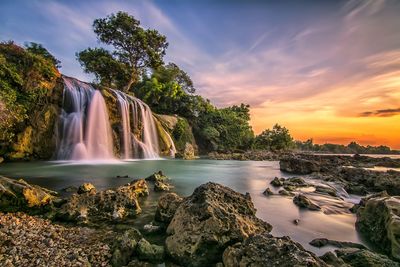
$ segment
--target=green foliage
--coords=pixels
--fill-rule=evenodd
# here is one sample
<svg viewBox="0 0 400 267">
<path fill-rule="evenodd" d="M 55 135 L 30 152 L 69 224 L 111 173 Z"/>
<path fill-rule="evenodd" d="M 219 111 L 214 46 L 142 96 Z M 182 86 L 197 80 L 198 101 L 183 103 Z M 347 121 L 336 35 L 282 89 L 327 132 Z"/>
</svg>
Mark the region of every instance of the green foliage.
<svg viewBox="0 0 400 267">
<path fill-rule="evenodd" d="M 152 109 L 154 111 L 161 114 L 176 114 L 187 117 L 192 111 L 195 99 L 188 93 L 194 93 L 195 91 L 192 81 L 189 76 L 176 65 L 171 63 L 165 66 L 161 66 L 154 70 L 150 76 L 144 76 L 143 81 L 136 86 L 134 90 L 136 96 L 140 98 L 148 104 Z"/>
<path fill-rule="evenodd" d="M 294 145 L 293 139 L 290 134 L 288 129 L 282 126 L 275 124 L 272 129 L 273 130 L 268 129 L 263 131 L 260 135 L 256 136 L 253 146 L 255 149 L 259 149 L 275 151 L 286 150 L 292 148 Z"/>
<path fill-rule="evenodd" d="M 15 134 L 16 128 L 27 119 L 27 115 L 29 114 L 39 106 L 45 104 L 47 93 L 54 83 L 59 74 L 52 59 L 44 56 L 35 52 L 30 52 L 27 48 L 26 50 L 12 42 L 4 42 L 0 44 L 0 142 L 11 142 Z"/>
<path fill-rule="evenodd" d="M 303 142 L 299 141 L 296 141 L 296 149 L 303 151 L 309 151 L 325 153 L 355 154 L 399 154 L 400 152 L 395 150 L 391 150 L 390 147 L 381 145 L 379 146 L 363 146 L 355 142 L 351 142 L 347 145 L 335 144 L 328 143 L 324 144 L 314 144 L 312 139 Z"/>
<path fill-rule="evenodd" d="M 61 62 L 57 59 L 45 48 L 40 44 L 33 42 L 28 42 L 30 43 L 25 43 L 25 47 L 27 51 L 33 54 L 38 55 L 48 60 L 53 63 L 53 65 L 57 67 L 57 68 L 61 68 Z"/>
<path fill-rule="evenodd" d="M 176 124 L 172 133 L 174 140 L 176 140 L 175 145 L 178 150 L 183 150 L 185 147 L 186 143 L 193 143 L 193 136 L 190 125 L 186 119 L 179 118 L 177 124 Z"/>
<path fill-rule="evenodd" d="M 249 118 L 248 110 L 248 106 L 242 104 L 243 109 L 236 106 L 220 109 L 213 108 L 199 114 L 198 118 L 195 120 L 194 131 L 196 137 L 202 149 L 208 151 L 214 150 L 225 151 L 233 151 L 237 149 L 245 149 L 249 147 L 254 137 L 254 134 L 247 118 Z"/>
<path fill-rule="evenodd" d="M 130 90 L 132 85 L 136 84 L 143 73 L 150 68 L 156 68 L 163 64 L 163 57 L 168 44 L 165 36 L 161 35 L 158 31 L 150 29 L 145 30 L 140 26 L 140 22 L 127 13 L 121 11 L 104 18 L 96 19 L 93 24 L 94 31 L 102 43 L 113 47 L 113 51 L 109 52 L 103 49 L 87 49 L 77 53 L 77 57 L 86 72 L 95 74 L 96 78 L 104 85 L 111 87 L 118 86 L 120 90 L 122 83 L 124 92 Z M 108 68 L 109 73 L 105 72 Z"/>
</svg>

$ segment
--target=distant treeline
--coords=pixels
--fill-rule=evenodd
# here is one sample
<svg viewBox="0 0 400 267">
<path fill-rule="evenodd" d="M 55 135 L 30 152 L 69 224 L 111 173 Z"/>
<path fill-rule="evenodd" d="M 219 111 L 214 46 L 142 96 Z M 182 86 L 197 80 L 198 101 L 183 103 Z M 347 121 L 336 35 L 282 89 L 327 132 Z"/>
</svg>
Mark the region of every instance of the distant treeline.
<svg viewBox="0 0 400 267">
<path fill-rule="evenodd" d="M 303 151 L 308 151 L 326 153 L 354 154 L 400 154 L 400 150 L 391 150 L 391 148 L 387 146 L 382 145 L 378 146 L 369 146 L 371 145 L 364 146 L 359 144 L 355 142 L 351 142 L 347 145 L 335 144 L 325 143 L 327 144 L 314 144 L 313 139 L 309 139 L 303 142 L 301 141 L 295 141 L 295 145 L 296 149 Z"/>
</svg>

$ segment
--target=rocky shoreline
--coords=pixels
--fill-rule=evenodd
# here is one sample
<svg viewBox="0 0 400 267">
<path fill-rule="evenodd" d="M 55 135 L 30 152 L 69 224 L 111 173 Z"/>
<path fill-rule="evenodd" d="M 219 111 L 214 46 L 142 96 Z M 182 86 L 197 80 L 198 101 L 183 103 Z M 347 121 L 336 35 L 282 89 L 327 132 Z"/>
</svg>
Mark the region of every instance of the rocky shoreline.
<svg viewBox="0 0 400 267">
<path fill-rule="evenodd" d="M 336 202 L 335 207 L 349 213 L 354 212 L 357 216 L 356 229 L 375 247 L 373 251 L 359 244 L 323 238 L 310 240 L 310 244 L 317 247 L 332 246 L 337 248 L 319 257 L 288 237 L 278 237 L 271 235 L 272 225 L 256 217 L 256 211 L 249 194 L 242 194 L 222 185 L 210 182 L 197 187 L 191 196 L 183 197 L 171 192 L 170 179 L 161 172 L 157 172 L 144 179 L 134 180 L 120 187 L 99 191 L 91 184 L 84 184 L 78 188 L 67 188 L 72 194 L 66 198 L 60 197 L 58 193 L 23 181 L 0 177 L 0 266 L 156 266 L 163 263 L 167 266 L 311 266 L 399 266 L 400 256 L 399 221 L 400 200 L 396 195 L 400 187 L 398 172 L 379 172 L 363 169 L 366 163 L 376 165 L 377 161 L 393 166 L 397 161 L 333 157 L 287 155 L 281 161 L 281 170 L 295 174 L 307 175 L 307 179 L 298 176 L 289 178 L 274 178 L 264 193 L 267 197 L 276 194 L 293 199 L 293 203 L 301 209 L 307 209 L 328 214 L 332 212 L 320 201 L 319 196 Z M 142 210 L 140 202 L 154 191 L 162 192 L 152 222 L 138 229 L 129 224 Z M 343 203 L 341 192 L 327 182 L 350 188 L 362 187 L 361 194 L 383 191 L 364 197 L 359 204 L 353 206 Z M 314 178 L 325 183 L 310 183 Z M 304 188 L 315 188 L 311 192 Z"/>
</svg>

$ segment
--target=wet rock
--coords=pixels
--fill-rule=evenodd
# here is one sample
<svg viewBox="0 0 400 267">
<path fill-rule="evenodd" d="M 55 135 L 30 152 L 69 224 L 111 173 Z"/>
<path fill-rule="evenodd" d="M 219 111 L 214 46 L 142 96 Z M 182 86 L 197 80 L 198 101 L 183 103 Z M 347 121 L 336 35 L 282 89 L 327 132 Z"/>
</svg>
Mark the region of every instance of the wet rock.
<svg viewBox="0 0 400 267">
<path fill-rule="evenodd" d="M 162 262 L 164 257 L 164 248 L 165 247 L 156 245 L 150 243 L 145 239 L 143 238 L 138 242 L 136 251 L 139 259 L 151 262 Z"/>
<path fill-rule="evenodd" d="M 272 185 L 276 187 L 284 186 L 283 185 L 283 181 L 286 179 L 282 178 L 275 177 L 270 183 Z"/>
<path fill-rule="evenodd" d="M 42 210 L 47 210 L 52 209 L 53 205 L 53 201 L 57 199 L 57 193 L 41 187 L 36 185 L 29 184 L 22 179 L 16 180 L 0 176 L 0 211 L 12 212 L 19 211 L 23 211 L 34 212 Z"/>
<path fill-rule="evenodd" d="M 294 196 L 294 193 L 290 192 L 285 189 L 282 189 L 281 191 L 280 189 L 278 193 L 283 196 Z"/>
<path fill-rule="evenodd" d="M 175 193 L 167 193 L 159 198 L 159 199 L 155 215 L 155 220 L 161 222 L 165 223 L 169 223 L 172 219 L 175 213 L 179 206 L 183 201 L 183 198 L 182 198 Z"/>
<path fill-rule="evenodd" d="M 77 191 L 78 194 L 82 194 L 90 192 L 93 190 L 93 193 L 97 192 L 96 191 L 96 189 L 93 184 L 89 183 L 85 183 L 80 186 L 79 187 Z"/>
<path fill-rule="evenodd" d="M 308 243 L 311 245 L 319 248 L 324 246 L 329 245 L 339 248 L 353 248 L 366 249 L 366 247 L 364 245 L 356 243 L 351 242 L 341 241 L 332 240 L 325 238 L 317 238 Z"/>
<path fill-rule="evenodd" d="M 294 219 L 293 222 L 296 226 L 297 225 L 300 223 L 300 220 L 298 219 Z"/>
<path fill-rule="evenodd" d="M 302 179 L 304 178 L 296 177 L 292 177 L 287 179 L 286 178 L 283 182 L 283 185 L 287 187 L 291 187 L 295 188 L 300 187 L 306 187 L 310 185 L 304 181 L 306 180 Z"/>
<path fill-rule="evenodd" d="M 147 233 L 156 233 L 161 231 L 161 227 L 159 225 L 155 225 L 152 223 L 148 224 L 147 224 L 143 226 L 143 231 Z"/>
<path fill-rule="evenodd" d="M 0 157 L 0 163 L 4 162 L 4 158 L 2 157 Z"/>
<path fill-rule="evenodd" d="M 111 262 L 112 266 L 123 266 L 130 262 L 131 258 L 134 254 L 137 247 L 138 243 L 142 238 L 141 233 L 137 229 L 133 228 L 124 232 L 123 234 L 116 237 L 114 242 L 113 251 Z"/>
<path fill-rule="evenodd" d="M 160 181 L 156 181 L 154 184 L 154 191 L 158 192 L 165 191 L 169 191 L 171 187 L 172 186 L 167 183 Z"/>
<path fill-rule="evenodd" d="M 351 266 L 347 264 L 340 258 L 338 258 L 334 252 L 328 251 L 330 252 L 325 253 L 324 255 L 320 256 L 320 260 L 321 259 L 330 266 L 337 267 L 349 267 Z"/>
<path fill-rule="evenodd" d="M 302 194 L 297 194 L 293 199 L 294 204 L 295 204 L 301 208 L 306 208 L 310 210 L 321 210 L 321 209 L 318 205 L 314 203 L 304 195 Z"/>
<path fill-rule="evenodd" d="M 166 175 L 165 176 L 161 170 L 157 172 L 156 172 L 148 177 L 144 179 L 147 181 L 154 182 L 160 181 L 161 182 L 165 182 L 169 180 L 169 179 Z"/>
<path fill-rule="evenodd" d="M 137 198 L 148 195 L 148 189 L 146 181 L 142 179 L 143 180 L 136 180 L 126 185 L 113 189 L 103 191 L 96 193 L 92 190 L 88 192 L 80 194 L 74 194 L 69 198 L 68 202 L 61 206 L 61 208 L 56 215 L 57 219 L 69 221 L 79 221 L 84 223 L 108 220 L 120 220 L 125 218 L 134 216 L 141 212 L 141 209 Z"/>
<path fill-rule="evenodd" d="M 343 249 L 335 250 L 337 256 L 347 264 L 351 266 L 358 267 L 374 267 L 378 266 L 383 267 L 398 267 L 400 263 L 393 261 L 386 256 L 373 252 L 369 250 L 353 248 L 347 248 Z"/>
<path fill-rule="evenodd" d="M 274 194 L 269 187 L 268 188 L 267 187 L 263 193 L 266 197 L 267 196 L 274 195 Z"/>
<path fill-rule="evenodd" d="M 185 198 L 178 208 L 172 220 L 167 229 L 166 250 L 173 261 L 185 266 L 209 266 L 220 261 L 223 251 L 231 244 L 242 241 L 251 235 L 258 233 L 271 231 L 272 226 L 256 217 L 255 214 L 256 211 L 252 202 L 249 194 L 243 195 L 234 191 L 227 187 L 214 183 L 209 182 L 198 187 L 190 197 Z"/>
<path fill-rule="evenodd" d="M 296 174 L 310 174 L 314 172 L 319 172 L 321 169 L 318 163 L 318 162 L 311 160 L 304 159 L 297 156 L 289 156 L 291 157 L 286 157 L 281 159 L 279 163 L 280 165 L 280 170 L 286 172 Z"/>
<path fill-rule="evenodd" d="M 334 188 L 327 186 L 323 186 L 317 185 L 315 188 L 315 192 L 317 193 L 329 195 L 334 197 L 338 197 L 336 190 Z"/>
<path fill-rule="evenodd" d="M 299 244 L 293 241 L 288 237 L 274 237 L 268 234 L 259 234 L 250 237 L 243 241 L 227 248 L 223 254 L 223 262 L 225 267 L 248 266 L 268 266 L 275 267 L 308 266 L 327 266 L 326 264 L 312 253 L 307 251 Z"/>
<path fill-rule="evenodd" d="M 400 261 L 400 196 L 393 197 L 385 195 L 385 192 L 362 200 L 357 212 L 356 228 L 363 234 L 363 236 L 378 247 L 384 252 L 394 258 Z"/>
</svg>

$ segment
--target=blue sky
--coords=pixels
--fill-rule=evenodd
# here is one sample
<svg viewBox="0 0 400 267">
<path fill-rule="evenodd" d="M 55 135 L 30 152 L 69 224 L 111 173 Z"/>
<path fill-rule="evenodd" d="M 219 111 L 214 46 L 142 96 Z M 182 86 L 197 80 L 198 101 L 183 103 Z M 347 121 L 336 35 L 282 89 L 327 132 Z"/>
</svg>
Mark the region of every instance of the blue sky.
<svg viewBox="0 0 400 267">
<path fill-rule="evenodd" d="M 382 142 L 390 143 L 391 138 L 378 136 L 373 130 L 355 132 L 354 125 L 364 129 L 373 117 L 380 122 L 387 120 L 384 125 L 387 129 L 399 115 L 395 112 L 400 106 L 400 0 L 299 1 L 286 1 L 145 1 L 48 1 L 44 0 L 18 1 L 1 0 L 0 5 L 0 40 L 12 39 L 21 44 L 30 41 L 41 43 L 62 62 L 62 73 L 88 81 L 92 78 L 83 73 L 79 64 L 75 59 L 75 52 L 98 45 L 91 26 L 94 19 L 122 10 L 131 14 L 141 21 L 143 26 L 157 29 L 166 36 L 170 44 L 165 59 L 176 63 L 191 75 L 199 93 L 209 98 L 220 107 L 245 102 L 252 106 L 254 128 L 259 131 L 277 122 L 288 126 L 299 138 L 314 137 L 321 141 L 344 142 L 358 136 L 360 141 L 366 143 Z M 337 127 L 346 129 L 327 139 L 318 139 L 319 134 L 325 130 L 332 132 Z M 306 130 L 312 125 L 322 125 L 319 133 Z M 378 110 L 394 110 L 380 117 Z"/>
</svg>

